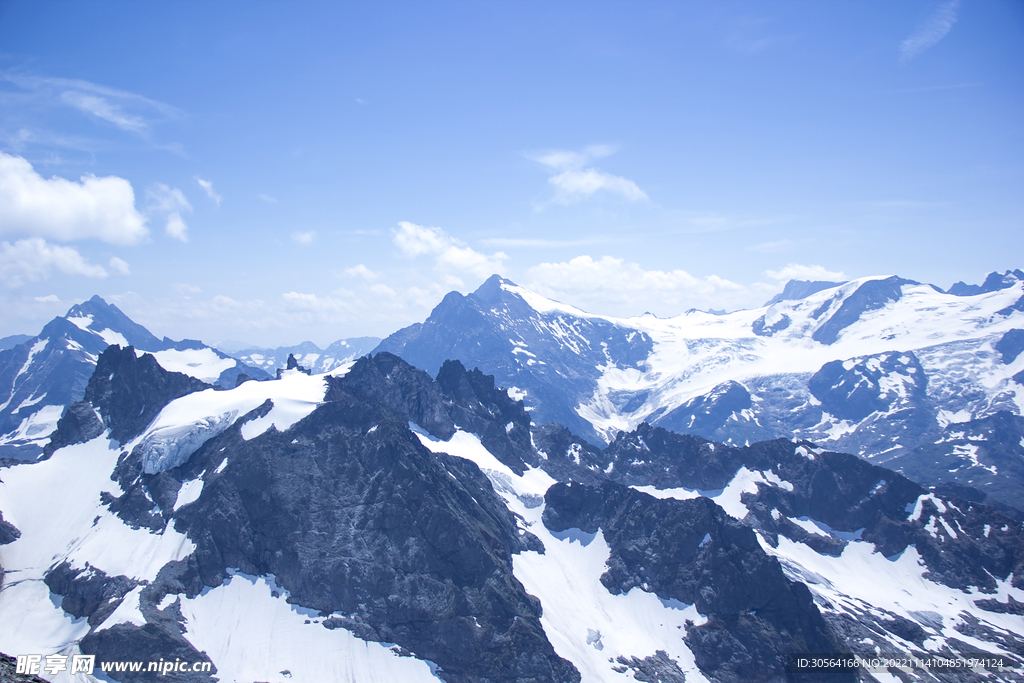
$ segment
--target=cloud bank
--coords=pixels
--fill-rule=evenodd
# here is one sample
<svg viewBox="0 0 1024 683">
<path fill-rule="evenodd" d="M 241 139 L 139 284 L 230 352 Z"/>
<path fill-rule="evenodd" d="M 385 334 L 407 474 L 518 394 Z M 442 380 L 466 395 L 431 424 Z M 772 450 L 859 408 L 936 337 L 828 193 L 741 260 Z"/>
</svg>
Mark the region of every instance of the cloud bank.
<svg viewBox="0 0 1024 683">
<path fill-rule="evenodd" d="M 95 239 L 118 245 L 138 244 L 148 236 L 147 220 L 136 208 L 133 188 L 127 180 L 115 176 L 101 177 L 85 175 L 77 182 L 57 177 L 46 179 L 39 175 L 26 159 L 0 152 L 0 234 L 14 234 L 40 237 L 64 241 Z"/>
</svg>

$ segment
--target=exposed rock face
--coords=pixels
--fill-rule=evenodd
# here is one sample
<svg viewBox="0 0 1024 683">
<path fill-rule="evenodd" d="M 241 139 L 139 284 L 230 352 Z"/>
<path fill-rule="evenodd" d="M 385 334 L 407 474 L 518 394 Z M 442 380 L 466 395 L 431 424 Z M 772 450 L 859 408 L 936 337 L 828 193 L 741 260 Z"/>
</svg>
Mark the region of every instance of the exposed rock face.
<svg viewBox="0 0 1024 683">
<path fill-rule="evenodd" d="M 323 404 L 284 433 L 272 428 L 249 441 L 241 437 L 241 426 L 271 410 L 269 401 L 205 442 L 186 460 L 155 475 L 144 470 L 140 448 L 121 457 L 115 475 L 126 493 L 104 501 L 127 522 L 160 531 L 169 523 L 196 543 L 196 550 L 187 560 L 166 565 L 157 580 L 142 591 L 140 605 L 148 624 L 95 629 L 134 585 L 124 579 L 58 566 L 46 579 L 71 614 L 89 617 L 93 630 L 82 642 L 82 650 L 113 659 L 167 658 L 202 659 L 181 636 L 181 614 L 154 608 L 168 594 L 196 595 L 206 586 L 217 587 L 234 571 L 273 577 L 294 603 L 333 616 L 324 626 L 347 628 L 363 639 L 393 643 L 440 666 L 440 677 L 451 682 L 580 681 L 576 668 L 556 655 L 540 624 L 541 607 L 512 574 L 512 555 L 526 549 L 543 550 L 538 539 L 522 528 L 475 463 L 427 451 L 407 425 L 410 420 L 445 437 L 455 433 L 451 412 L 491 433 L 485 415 L 501 429 L 490 442 L 504 446 L 510 461 L 530 442 L 523 407 L 494 389 L 492 380 L 451 365 L 445 371 L 446 392 L 422 372 L 389 354 L 359 360 L 348 377 L 332 379 Z M 140 427 L 132 418 L 143 408 L 191 387 L 146 364 L 131 351 L 109 350 L 87 393 L 110 428 L 129 440 Z M 201 495 L 188 505 L 174 509 L 182 481 L 203 479 Z M 118 376 L 133 372 L 149 381 L 153 394 L 119 385 Z M 114 362 L 143 367 L 127 371 Z M 129 674 L 116 674 L 124 681 L 135 681 Z"/>
<path fill-rule="evenodd" d="M 538 454 L 541 459 L 540 466 L 555 479 L 564 482 L 573 481 L 590 484 L 597 484 L 604 480 L 609 461 L 603 452 L 595 446 L 576 436 L 563 426 L 555 423 L 549 423 L 533 428 L 533 441 Z"/>
<path fill-rule="evenodd" d="M 751 407 L 751 396 L 744 386 L 736 382 L 730 381 L 717 386 L 710 393 L 695 398 L 659 418 L 659 424 L 668 429 L 681 432 L 706 433 L 713 432 L 728 421 L 733 414 L 743 412 Z"/>
<path fill-rule="evenodd" d="M 839 649 L 805 585 L 786 580 L 779 563 L 760 548 L 752 529 L 729 518 L 719 506 L 709 499 L 660 500 L 621 485 L 608 482 L 598 487 L 575 484 L 552 485 L 545 497 L 544 525 L 556 532 L 575 527 L 592 534 L 600 528 L 612 552 L 602 582 L 613 594 L 625 593 L 638 586 L 663 598 L 694 604 L 699 612 L 708 616 L 708 623 L 687 629 L 685 638 L 701 669 L 721 682 L 777 680 L 784 677 L 786 652 L 833 652 Z"/>
<path fill-rule="evenodd" d="M 359 360 L 343 378 L 331 380 L 324 401 L 333 401 L 347 393 L 363 399 L 387 405 L 392 413 L 408 422 L 413 422 L 437 438 L 446 440 L 455 433 L 456 427 L 444 405 L 441 390 L 425 372 L 414 368 L 400 358 L 389 353 L 379 353 L 371 359 Z"/>
<path fill-rule="evenodd" d="M 1017 358 L 1024 349 L 1024 330 L 1020 329 L 1011 329 L 1004 334 L 994 345 L 995 350 L 1000 353 L 1003 364 L 1010 364 Z"/>
<path fill-rule="evenodd" d="M 927 377 L 914 353 L 893 353 L 876 356 L 827 363 L 807 381 L 810 391 L 821 403 L 824 410 L 839 418 L 858 422 L 875 412 L 892 413 L 901 401 L 924 401 L 927 391 Z"/>
<path fill-rule="evenodd" d="M 501 461 L 520 475 L 527 465 L 537 466 L 538 458 L 531 441 L 531 429 L 530 418 L 521 401 L 512 401 L 505 390 L 496 388 L 493 376 L 485 375 L 477 369 L 468 372 L 459 361 L 445 361 L 436 378 L 437 384 L 444 394 L 446 407 L 456 425 L 479 436 L 483 445 Z"/>
<path fill-rule="evenodd" d="M 941 432 L 909 453 L 905 453 L 885 464 L 919 482 L 935 485 L 948 483 L 974 487 L 987 497 L 1007 505 L 1021 507 L 1024 501 L 1024 418 L 1002 410 L 991 416 L 962 423 L 951 423 Z"/>
<path fill-rule="evenodd" d="M 539 624 L 540 608 L 511 574 L 511 555 L 538 541 L 520 534 L 514 518 L 474 464 L 451 457 L 443 462 L 424 448 L 406 426 L 406 415 L 397 416 L 377 401 L 354 395 L 335 383 L 330 400 L 283 435 L 273 430 L 246 442 L 234 428 L 207 443 L 188 466 L 213 469 L 224 456 L 233 463 L 216 476 L 208 477 L 200 499 L 177 512 L 177 527 L 195 541 L 198 574 L 205 585 L 219 585 L 230 566 L 252 574 L 273 574 L 295 603 L 327 613 L 342 612 L 364 625 L 361 637 L 396 643 L 441 666 L 448 681 L 579 680 L 572 666 L 555 655 Z"/>
<path fill-rule="evenodd" d="M 601 451 L 556 424 L 529 430 L 529 413 L 484 375 L 453 362 L 443 364 L 436 381 L 392 354 L 358 360 L 346 377 L 329 378 L 324 403 L 282 433 L 274 428 L 245 440 L 241 429 L 274 409 L 270 399 L 157 472 L 146 470 L 144 448 L 122 453 L 113 475 L 125 493 L 102 501 L 132 526 L 185 533 L 197 549 L 183 560 L 166 564 L 151 584 L 58 563 L 45 578 L 69 615 L 86 617 L 93 631 L 81 642 L 84 651 L 109 659 L 204 659 L 184 637 L 184 621 L 174 595 L 193 597 L 239 573 L 273 577 L 290 602 L 320 612 L 325 628 L 343 628 L 366 640 L 392 643 L 441 667 L 438 676 L 450 682 L 579 681 L 577 669 L 556 654 L 542 627 L 540 603 L 526 592 L 511 570 L 515 553 L 544 550 L 495 492 L 491 482 L 474 463 L 424 449 L 409 421 L 444 440 L 461 428 L 476 433 L 498 458 L 517 472 L 538 466 L 563 482 L 547 490 L 543 523 L 551 530 L 601 531 L 611 551 L 601 583 L 615 595 L 638 589 L 695 606 L 708 620 L 681 633 L 703 672 L 718 681 L 783 680 L 786 651 L 836 651 L 882 636 L 921 647 L 943 628 L 942 618 L 923 614 L 909 618 L 867 606 L 860 612 L 820 602 L 815 575 L 798 576 L 771 555 L 787 538 L 834 557 L 860 538 L 888 558 L 914 547 L 932 580 L 953 588 L 994 592 L 1008 577 L 1024 589 L 1024 535 L 1021 525 L 981 502 L 985 495 L 957 496 L 955 489 L 933 490 L 857 458 L 782 439 L 739 448 L 642 424 Z M 58 432 L 76 440 L 102 426 L 130 441 L 169 400 L 206 386 L 183 381 L 127 349 L 106 351 L 86 394 L 92 402 L 68 411 Z M 626 486 L 687 489 L 714 497 L 744 472 L 755 482 L 724 509 L 706 496 L 687 500 L 657 499 Z M 615 660 L 638 680 L 679 681 L 683 673 L 668 656 Z M 147 625 L 98 628 L 129 593 L 137 597 Z M 965 619 L 958 628 L 1024 651 L 1024 639 Z M 1013 614 L 1020 603 L 982 597 L 981 610 Z M 198 493 L 179 506 L 179 492 L 199 481 Z M 810 519 L 823 532 L 809 533 Z M 209 681 L 208 673 L 186 680 Z M 117 680 L 136 681 L 124 671 Z"/>
<path fill-rule="evenodd" d="M 125 443 L 143 431 L 171 400 L 190 393 L 210 388 L 210 386 L 190 376 L 164 370 L 152 355 L 137 356 L 134 348 L 130 346 L 123 349 L 113 344 L 99 356 L 96 369 L 86 389 L 84 400 L 97 408 L 105 427 L 110 429 L 110 437 L 121 443 Z"/>
</svg>

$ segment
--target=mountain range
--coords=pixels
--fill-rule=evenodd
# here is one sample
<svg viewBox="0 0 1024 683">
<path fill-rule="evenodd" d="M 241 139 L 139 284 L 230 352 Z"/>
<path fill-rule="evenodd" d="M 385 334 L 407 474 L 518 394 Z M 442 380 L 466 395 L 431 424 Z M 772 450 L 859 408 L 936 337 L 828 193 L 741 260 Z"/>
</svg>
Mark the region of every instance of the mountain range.
<svg viewBox="0 0 1024 683">
<path fill-rule="evenodd" d="M 389 335 L 375 350 L 392 352 L 432 375 L 448 357 L 482 370 L 524 402 L 536 423 L 557 422 L 595 443 L 610 443 L 619 431 L 630 431 L 643 422 L 737 446 L 780 437 L 803 439 L 926 479 L 923 462 L 942 463 L 944 481 L 973 486 L 1013 506 L 1024 496 L 1020 469 L 1024 447 L 1014 435 L 1024 429 L 1024 272 L 992 273 L 982 286 L 954 285 L 950 292 L 897 277 L 863 278 L 845 283 L 793 282 L 765 307 L 721 315 L 692 310 L 668 320 L 649 315 L 623 319 L 591 314 L 541 296 L 494 275 L 472 294 L 449 293 L 426 320 Z"/>
<path fill-rule="evenodd" d="M 1015 270 L 949 291 L 889 276 L 841 283 L 795 283 L 757 311 L 618 319 L 588 314 L 494 276 L 471 295 L 449 294 L 427 319 L 338 364 L 303 368 L 294 347 L 276 377 L 197 342 L 160 341 L 97 297 L 49 323 L 41 334 L 0 353 L 1 382 L 11 375 L 12 452 L 34 454 L 0 463 L 0 652 L 96 656 L 97 672 L 92 678 L 42 674 L 47 680 L 157 681 L 146 672 L 98 670 L 101 662 L 208 661 L 211 670 L 175 673 L 181 681 L 522 681 L 890 681 L 1024 680 L 1024 514 L 1017 509 L 1023 442 L 1020 422 L 1024 275 Z M 787 671 L 787 653 L 1002 655 L 1013 668 L 997 673 L 910 670 L 809 675 Z M 48 407 L 31 436 L 25 422 Z"/>
</svg>

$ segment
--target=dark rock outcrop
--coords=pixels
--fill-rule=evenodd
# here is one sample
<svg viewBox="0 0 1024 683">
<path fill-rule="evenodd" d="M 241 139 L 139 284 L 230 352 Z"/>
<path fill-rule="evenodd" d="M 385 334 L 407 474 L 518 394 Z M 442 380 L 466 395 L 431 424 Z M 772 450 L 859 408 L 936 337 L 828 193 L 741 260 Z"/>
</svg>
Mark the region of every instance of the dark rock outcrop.
<svg viewBox="0 0 1024 683">
<path fill-rule="evenodd" d="M 721 682 L 778 680 L 784 677 L 787 652 L 833 652 L 839 649 L 805 585 L 787 580 L 777 560 L 768 556 L 761 548 L 752 529 L 729 518 L 722 509 L 706 497 L 687 500 L 660 500 L 618 484 L 607 482 L 599 487 L 576 484 L 556 484 L 545 495 L 544 525 L 555 532 L 577 527 L 588 534 L 601 529 L 612 552 L 602 582 L 614 595 L 637 587 L 665 598 L 695 605 L 708 619 L 704 625 L 688 627 L 685 638 L 700 669 Z"/>
<path fill-rule="evenodd" d="M 126 443 L 143 431 L 170 401 L 190 393 L 207 389 L 211 386 L 185 374 L 166 371 L 151 354 L 137 355 L 135 349 L 130 346 L 123 349 L 113 344 L 105 350 L 97 360 L 96 368 L 85 390 L 84 401 L 96 409 L 112 438 L 120 443 Z"/>
<path fill-rule="evenodd" d="M 995 350 L 1000 353 L 1003 364 L 1010 364 L 1017 358 L 1024 349 L 1024 329 L 1011 329 L 1006 332 L 994 345 Z"/>
</svg>

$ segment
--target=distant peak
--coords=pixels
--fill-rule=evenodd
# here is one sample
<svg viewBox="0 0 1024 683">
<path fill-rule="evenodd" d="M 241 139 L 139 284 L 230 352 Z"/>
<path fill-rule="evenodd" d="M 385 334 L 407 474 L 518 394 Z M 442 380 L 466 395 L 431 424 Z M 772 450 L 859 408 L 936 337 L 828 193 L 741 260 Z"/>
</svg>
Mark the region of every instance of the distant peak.
<svg viewBox="0 0 1024 683">
<path fill-rule="evenodd" d="M 764 304 L 766 306 L 788 300 L 798 300 L 806 298 L 820 291 L 845 284 L 842 282 L 791 280 L 786 283 L 783 291 Z"/>
<path fill-rule="evenodd" d="M 980 285 L 970 284 L 960 281 L 951 286 L 947 293 L 957 296 L 970 296 L 988 293 L 1008 288 L 1020 281 L 1024 281 L 1024 272 L 1018 270 L 1008 270 L 1003 273 L 995 272 L 989 273 L 984 282 Z"/>
</svg>

